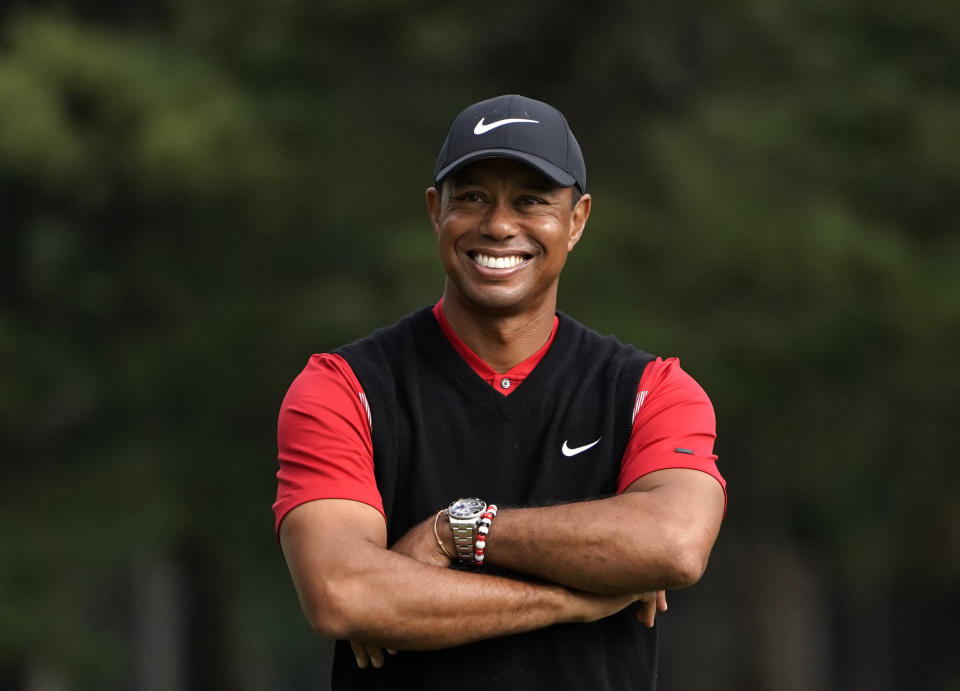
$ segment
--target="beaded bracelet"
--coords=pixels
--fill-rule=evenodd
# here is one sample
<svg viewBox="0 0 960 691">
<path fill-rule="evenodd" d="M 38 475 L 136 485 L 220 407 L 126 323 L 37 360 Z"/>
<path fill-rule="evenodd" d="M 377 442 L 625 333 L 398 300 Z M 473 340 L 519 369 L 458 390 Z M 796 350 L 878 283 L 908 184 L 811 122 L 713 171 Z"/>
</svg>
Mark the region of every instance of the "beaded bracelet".
<svg viewBox="0 0 960 691">
<path fill-rule="evenodd" d="M 498 509 L 495 504 L 488 505 L 485 513 L 481 517 L 478 522 L 478 533 L 475 545 L 474 556 L 474 562 L 476 566 L 481 566 L 485 557 L 484 552 L 485 552 L 486 540 L 493 518 L 496 516 Z"/>
</svg>

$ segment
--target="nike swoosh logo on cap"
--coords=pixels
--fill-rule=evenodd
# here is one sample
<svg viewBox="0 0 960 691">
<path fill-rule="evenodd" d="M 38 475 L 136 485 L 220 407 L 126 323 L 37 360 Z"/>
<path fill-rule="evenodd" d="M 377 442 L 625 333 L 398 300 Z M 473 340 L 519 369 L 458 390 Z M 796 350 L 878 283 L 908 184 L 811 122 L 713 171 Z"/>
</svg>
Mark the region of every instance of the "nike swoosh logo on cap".
<svg viewBox="0 0 960 691">
<path fill-rule="evenodd" d="M 591 443 L 578 447 L 572 448 L 568 446 L 568 442 L 564 441 L 562 448 L 562 452 L 564 456 L 571 457 L 587 450 L 598 444 L 602 437 Z"/>
<path fill-rule="evenodd" d="M 481 118 L 476 125 L 474 129 L 474 135 L 480 135 L 503 125 L 515 123 L 530 123 L 539 124 L 539 121 L 521 118 L 509 118 L 500 120 L 487 124 L 484 123 L 484 118 Z"/>
</svg>

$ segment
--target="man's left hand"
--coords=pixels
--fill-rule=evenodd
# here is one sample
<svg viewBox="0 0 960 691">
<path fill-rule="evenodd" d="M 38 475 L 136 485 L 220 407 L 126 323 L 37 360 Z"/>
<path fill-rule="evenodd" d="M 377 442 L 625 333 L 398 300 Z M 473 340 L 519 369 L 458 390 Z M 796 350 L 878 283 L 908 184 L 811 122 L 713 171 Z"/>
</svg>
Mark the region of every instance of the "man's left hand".
<svg viewBox="0 0 960 691">
<path fill-rule="evenodd" d="M 451 562 L 450 555 L 454 553 L 453 539 L 447 518 L 443 515 L 432 514 L 429 518 L 412 528 L 389 549 L 421 562 L 445 568 L 450 566 Z M 438 536 L 443 541 L 448 554 L 444 553 L 437 541 Z"/>
</svg>

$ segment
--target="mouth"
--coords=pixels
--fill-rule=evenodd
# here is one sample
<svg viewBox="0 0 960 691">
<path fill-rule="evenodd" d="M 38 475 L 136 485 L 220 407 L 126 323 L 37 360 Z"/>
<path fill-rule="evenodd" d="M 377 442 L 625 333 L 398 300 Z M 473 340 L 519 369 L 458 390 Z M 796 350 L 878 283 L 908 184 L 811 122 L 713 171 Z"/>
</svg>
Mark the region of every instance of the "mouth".
<svg viewBox="0 0 960 691">
<path fill-rule="evenodd" d="M 511 269 L 521 265 L 530 259 L 532 255 L 523 253 L 513 254 L 509 255 L 495 256 L 481 252 L 474 251 L 467 253 L 471 260 L 478 266 L 490 269 Z"/>
</svg>

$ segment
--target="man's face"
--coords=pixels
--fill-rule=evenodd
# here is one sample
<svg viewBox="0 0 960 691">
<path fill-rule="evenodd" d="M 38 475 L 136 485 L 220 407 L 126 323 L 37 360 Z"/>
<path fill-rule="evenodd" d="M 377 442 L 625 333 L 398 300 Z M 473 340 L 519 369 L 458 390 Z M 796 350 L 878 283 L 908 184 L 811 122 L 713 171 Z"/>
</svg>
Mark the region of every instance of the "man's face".
<svg viewBox="0 0 960 691">
<path fill-rule="evenodd" d="M 589 195 L 584 195 L 573 205 L 574 188 L 559 188 L 532 168 L 511 159 L 494 158 L 481 160 L 463 168 L 444 182 L 442 195 L 432 187 L 427 192 L 428 209 L 438 240 L 438 253 L 447 277 L 445 299 L 458 301 L 464 307 L 487 312 L 520 313 L 549 304 L 553 308 L 559 276 L 569 253 L 580 238 L 589 213 L 591 201 Z"/>
</svg>

